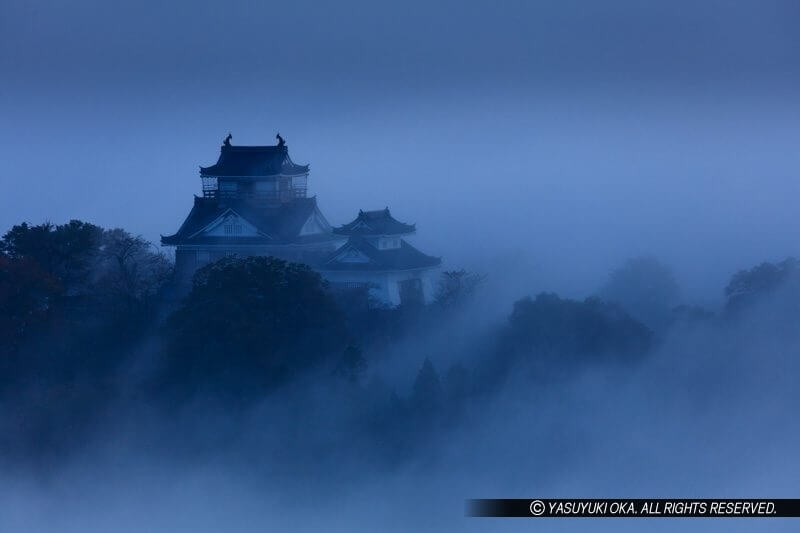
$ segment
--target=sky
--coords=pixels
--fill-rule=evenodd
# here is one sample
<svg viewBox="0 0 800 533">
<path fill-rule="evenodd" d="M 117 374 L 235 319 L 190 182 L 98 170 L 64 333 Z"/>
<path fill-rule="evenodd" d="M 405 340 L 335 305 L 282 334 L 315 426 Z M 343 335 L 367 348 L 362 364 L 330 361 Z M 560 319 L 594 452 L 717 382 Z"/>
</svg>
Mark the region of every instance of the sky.
<svg viewBox="0 0 800 533">
<path fill-rule="evenodd" d="M 0 6 L 0 154 L 4 162 L 0 232 L 22 221 L 59 223 L 75 218 L 126 230 L 155 242 L 178 229 L 200 187 L 198 166 L 215 162 L 222 139 L 231 131 L 234 144 L 271 144 L 280 131 L 295 162 L 311 165 L 310 188 L 332 225 L 347 223 L 361 209 L 391 208 L 397 218 L 418 224 L 417 246 L 444 259 L 446 267 L 468 267 L 511 282 L 509 296 L 549 289 L 573 297 L 590 295 L 627 256 L 653 254 L 672 266 L 692 303 L 718 305 L 726 281 L 735 270 L 798 253 L 798 163 L 800 52 L 800 5 L 790 1 L 618 1 L 303 2 L 51 2 L 4 0 Z"/>
</svg>

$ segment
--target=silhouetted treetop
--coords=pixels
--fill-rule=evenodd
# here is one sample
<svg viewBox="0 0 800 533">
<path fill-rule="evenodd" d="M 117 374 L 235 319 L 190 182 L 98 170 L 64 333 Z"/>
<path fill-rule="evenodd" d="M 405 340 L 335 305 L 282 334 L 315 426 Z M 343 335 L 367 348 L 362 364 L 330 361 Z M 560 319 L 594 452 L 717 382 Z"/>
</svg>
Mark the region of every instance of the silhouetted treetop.
<svg viewBox="0 0 800 533">
<path fill-rule="evenodd" d="M 0 255 L 0 348 L 16 348 L 22 339 L 28 336 L 36 328 L 47 322 L 54 310 L 54 305 L 60 293 L 60 288 L 57 282 L 34 261 L 26 258 L 15 259 Z"/>
<path fill-rule="evenodd" d="M 754 304 L 760 299 L 768 295 L 773 294 L 779 289 L 792 286 L 800 292 L 800 262 L 792 256 L 778 263 L 765 262 L 750 269 L 738 271 L 731 279 L 725 289 L 726 303 L 726 312 L 736 312 Z"/>
<path fill-rule="evenodd" d="M 442 272 L 435 300 L 437 304 L 445 308 L 458 307 L 463 305 L 473 297 L 479 288 L 486 280 L 486 276 L 470 272 L 461 269 Z"/>
<path fill-rule="evenodd" d="M 525 298 L 515 303 L 509 321 L 510 330 L 508 334 L 511 345 L 517 349 L 522 349 L 545 356 L 586 356 L 595 358 L 611 354 L 626 357 L 642 355 L 648 348 L 651 342 L 651 332 L 642 324 L 633 319 L 618 306 L 592 298 L 581 301 L 562 299 L 555 294 L 541 293 L 535 299 Z"/>
<path fill-rule="evenodd" d="M 101 245 L 103 230 L 98 226 L 77 220 L 73 220 L 66 224 L 56 225 L 48 222 L 33 226 L 24 223 L 15 226 L 5 234 L 0 242 L 0 251 L 12 258 L 28 258 L 35 261 L 50 274 L 68 291 L 87 282 L 92 263 L 97 256 Z"/>
<path fill-rule="evenodd" d="M 227 258 L 203 267 L 195 274 L 191 291 L 176 312 L 168 319 L 165 331 L 169 344 L 169 371 L 175 379 L 198 383 L 218 381 L 223 382 L 228 378 L 241 381 L 243 387 L 266 387 L 281 381 L 289 374 L 306 370 L 335 353 L 342 353 L 346 338 L 343 317 L 320 275 L 307 266 L 288 262 L 271 257 L 248 257 L 243 259 Z"/>
</svg>

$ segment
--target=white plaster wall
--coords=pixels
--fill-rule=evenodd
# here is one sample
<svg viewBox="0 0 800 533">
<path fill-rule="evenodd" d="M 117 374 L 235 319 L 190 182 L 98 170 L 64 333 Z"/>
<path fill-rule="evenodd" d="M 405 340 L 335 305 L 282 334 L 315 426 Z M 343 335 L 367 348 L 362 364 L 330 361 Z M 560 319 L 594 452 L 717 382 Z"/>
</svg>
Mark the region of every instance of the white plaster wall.
<svg viewBox="0 0 800 533">
<path fill-rule="evenodd" d="M 436 295 L 438 288 L 441 275 L 441 272 L 439 268 L 435 268 L 425 272 L 422 278 L 424 298 L 426 303 L 432 303 Z"/>
<path fill-rule="evenodd" d="M 333 283 L 353 282 L 374 284 L 379 287 L 370 290 L 371 295 L 380 301 L 388 305 L 395 306 L 400 305 L 400 282 L 410 279 L 420 279 L 422 283 L 423 296 L 425 303 L 431 303 L 435 297 L 441 270 L 437 268 L 423 271 L 391 272 L 376 273 L 372 272 L 322 272 L 324 277 Z"/>
</svg>

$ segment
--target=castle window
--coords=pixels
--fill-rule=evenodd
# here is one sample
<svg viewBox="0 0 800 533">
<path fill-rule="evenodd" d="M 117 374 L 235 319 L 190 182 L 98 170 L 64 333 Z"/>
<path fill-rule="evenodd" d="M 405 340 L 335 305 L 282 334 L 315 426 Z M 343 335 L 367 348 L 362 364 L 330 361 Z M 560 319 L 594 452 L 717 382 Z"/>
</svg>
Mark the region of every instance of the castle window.
<svg viewBox="0 0 800 533">
<path fill-rule="evenodd" d="M 378 241 L 378 249 L 394 249 L 400 247 L 400 240 L 396 238 L 380 238 Z"/>
</svg>

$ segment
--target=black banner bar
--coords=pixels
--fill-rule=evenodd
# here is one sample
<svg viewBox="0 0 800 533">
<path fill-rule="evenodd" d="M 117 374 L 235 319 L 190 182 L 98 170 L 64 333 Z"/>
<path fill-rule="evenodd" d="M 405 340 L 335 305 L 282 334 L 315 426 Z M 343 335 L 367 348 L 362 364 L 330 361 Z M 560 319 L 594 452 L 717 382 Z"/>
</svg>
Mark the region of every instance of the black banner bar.
<svg viewBox="0 0 800 533">
<path fill-rule="evenodd" d="M 535 518 L 574 517 L 579 518 L 596 517 L 609 518 L 613 517 L 644 518 L 710 517 L 717 518 L 741 517 L 746 518 L 765 518 L 800 517 L 800 499 L 472 499 L 466 501 L 466 515 L 473 517 L 531 517 Z"/>
</svg>

